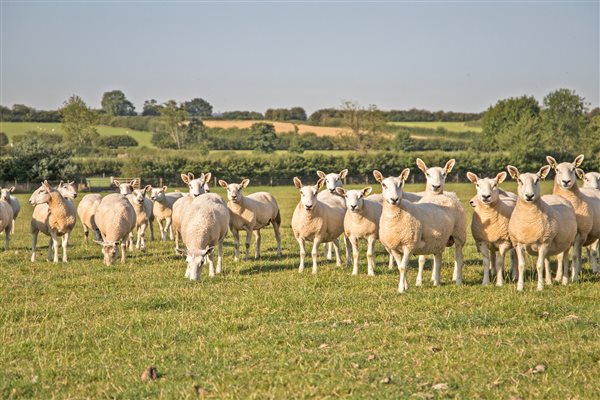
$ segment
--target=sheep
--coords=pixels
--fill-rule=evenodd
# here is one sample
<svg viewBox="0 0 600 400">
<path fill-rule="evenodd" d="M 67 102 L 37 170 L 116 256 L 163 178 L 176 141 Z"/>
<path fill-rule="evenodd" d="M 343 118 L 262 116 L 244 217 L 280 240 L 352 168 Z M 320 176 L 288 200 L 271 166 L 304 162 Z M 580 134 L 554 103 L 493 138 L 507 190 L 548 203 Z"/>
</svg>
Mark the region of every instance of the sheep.
<svg viewBox="0 0 600 400">
<path fill-rule="evenodd" d="M 456 193 L 444 191 L 445 180 L 454 167 L 455 163 L 454 159 L 448 160 L 444 167 L 434 167 L 428 168 L 423 160 L 417 158 L 416 163 L 418 167 L 426 176 L 426 188 L 425 192 L 419 193 L 422 197 L 418 202 L 435 202 L 445 206 L 448 211 L 451 212 L 454 223 L 454 229 L 452 235 L 452 242 L 455 247 L 455 259 L 453 275 L 453 279 L 459 286 L 462 282 L 462 274 L 463 258 L 462 249 L 466 241 L 466 214 L 461 202 Z M 425 262 L 425 255 L 419 255 L 419 272 L 417 280 L 417 287 L 421 283 L 420 279 Z M 432 270 L 432 282 L 435 278 L 436 272 L 434 267 Z"/>
<path fill-rule="evenodd" d="M 132 193 L 135 189 L 140 187 L 140 180 L 137 178 L 129 182 L 120 182 L 119 180 L 113 179 L 113 185 L 119 189 L 119 193 L 123 195 L 127 195 Z M 149 215 L 147 224 L 150 228 L 150 240 L 154 241 L 154 233 L 153 224 L 154 220 L 153 209 L 153 202 L 148 198 L 145 195 L 143 201 L 144 203 L 145 213 Z"/>
<path fill-rule="evenodd" d="M 181 217 L 183 214 L 185 208 L 190 204 L 194 198 L 202 194 L 206 193 L 206 188 L 209 186 L 205 183 L 210 181 L 212 173 L 201 174 L 198 178 L 194 178 L 193 173 L 189 172 L 186 174 L 181 174 L 181 179 L 189 188 L 189 193 L 176 200 L 173 205 L 172 220 L 172 227 L 175 238 L 175 251 L 179 250 L 179 241 L 181 234 Z"/>
<path fill-rule="evenodd" d="M 136 212 L 127 197 L 119 193 L 114 193 L 106 196 L 102 199 L 95 212 L 94 221 L 100 233 L 102 240 L 96 240 L 95 242 L 102 246 L 103 261 L 105 265 L 109 266 L 114 262 L 119 244 L 121 248 L 121 263 L 124 263 L 126 259 L 126 246 L 129 235 L 136 226 Z"/>
<path fill-rule="evenodd" d="M 358 240 L 364 238 L 367 242 L 367 252 L 368 276 L 374 276 L 374 269 L 375 265 L 374 254 L 374 246 L 379 234 L 379 222 L 382 211 L 382 205 L 380 202 L 371 200 L 367 197 L 372 191 L 372 187 L 367 187 L 361 190 L 346 190 L 340 187 L 336 187 L 336 192 L 345 198 L 347 210 L 344 219 L 344 229 L 345 237 L 348 237 L 352 246 L 353 262 L 353 270 L 352 275 L 358 275 L 358 261 L 359 257 Z"/>
<path fill-rule="evenodd" d="M 579 177 L 583 176 L 583 187 L 579 189 L 584 195 L 598 199 L 600 199 L 600 173 L 594 172 L 590 172 L 586 173 L 582 170 L 578 169 L 577 174 Z M 600 239 L 597 239 L 595 242 L 586 247 L 588 259 L 592 261 L 592 268 L 593 272 L 600 272 Z M 594 209 L 594 217 L 596 222 L 600 214 L 600 210 Z M 592 203 L 597 206 L 597 200 Z"/>
<path fill-rule="evenodd" d="M 55 189 L 51 188 L 46 179 L 40 187 L 30 196 L 29 203 L 35 207 L 33 213 L 31 223 L 32 245 L 32 251 L 31 262 L 35 262 L 36 256 L 37 233 L 41 232 L 52 237 L 48 249 L 48 259 L 50 259 L 53 248 L 54 252 L 53 262 L 58 263 L 58 237 L 62 236 L 62 246 L 63 250 L 62 261 L 67 263 L 67 248 L 69 236 L 76 222 L 76 212 L 75 207 L 72 201 L 65 200 L 61 193 Z"/>
<path fill-rule="evenodd" d="M 14 221 L 13 208 L 10 202 L 9 192 L 10 194 L 11 190 L 9 189 L 2 189 L 0 196 L 0 232 L 4 231 L 5 235 L 5 251 L 9 250 L 10 241 L 10 237 Z"/>
<path fill-rule="evenodd" d="M 557 255 L 557 269 L 568 269 L 568 254 L 571 247 L 575 242 L 578 231 L 575 211 L 570 202 L 558 195 L 540 195 L 540 181 L 546 177 L 550 170 L 550 165 L 545 165 L 536 173 L 520 173 L 516 167 L 509 165 L 507 169 L 510 175 L 518 184 L 518 200 L 509 221 L 509 233 L 513 246 L 515 246 L 518 260 L 518 274 L 517 291 L 523 291 L 524 285 L 525 251 L 538 256 L 536 266 L 538 277 L 537 289 L 542 291 L 544 283 L 542 267 L 546 270 L 546 284 L 551 284 L 548 257 Z M 567 281 L 563 279 L 563 285 Z"/>
<path fill-rule="evenodd" d="M 272 223 L 277 245 L 277 256 L 281 258 L 281 241 L 280 232 L 281 218 L 279 206 L 274 196 L 267 192 L 257 192 L 244 196 L 241 190 L 245 188 L 250 184 L 250 179 L 243 179 L 240 184 L 233 183 L 229 184 L 223 180 L 218 181 L 219 185 L 227 190 L 227 194 L 228 200 L 227 204 L 230 214 L 229 224 L 234 240 L 234 261 L 239 261 L 239 230 L 246 230 L 245 254 L 247 259 L 249 256 L 249 249 L 251 241 L 251 234 L 253 230 L 256 241 L 255 258 L 260 258 L 260 249 L 261 237 L 260 230 Z"/>
<path fill-rule="evenodd" d="M 333 242 L 336 258 L 336 265 L 341 266 L 339 251 L 339 236 L 344 232 L 344 222 L 345 210 L 332 206 L 325 202 L 319 200 L 317 194 L 324 182 L 324 178 L 320 178 L 315 186 L 303 186 L 301 180 L 297 177 L 293 178 L 294 185 L 300 192 L 300 200 L 295 209 L 292 217 L 291 224 L 294 235 L 299 244 L 300 250 L 300 257 L 299 272 L 303 272 L 304 268 L 305 250 L 305 241 L 312 241 L 313 245 L 311 254 L 313 263 L 312 268 L 312 273 L 317 274 L 317 257 L 318 247 L 320 243 Z"/>
<path fill-rule="evenodd" d="M 151 198 L 154 203 L 153 206 L 152 213 L 158 223 L 161 234 L 161 240 L 166 240 L 168 231 L 169 237 L 172 241 L 174 239 L 172 225 L 172 208 L 174 203 L 184 195 L 180 192 L 166 193 L 167 186 L 163 186 L 162 188 L 151 188 Z M 165 224 L 163 228 L 163 220 Z"/>
<path fill-rule="evenodd" d="M 11 186 L 13 187 L 1 189 L 0 198 L 4 199 L 8 202 L 12 209 L 13 215 L 11 234 L 14 234 L 15 231 L 16 219 L 20 212 L 20 204 L 17 198 L 11 195 L 15 190 L 15 186 Z"/>
<path fill-rule="evenodd" d="M 62 179 L 56 188 L 56 190 L 60 192 L 64 199 L 72 202 L 73 204 L 73 200 L 78 196 L 76 185 L 73 181 L 69 182 L 63 182 Z"/>
<path fill-rule="evenodd" d="M 582 268 L 582 248 L 593 243 L 600 238 L 600 204 L 597 198 L 588 196 L 580 191 L 577 183 L 578 173 L 578 168 L 584 160 L 584 155 L 582 154 L 575 158 L 574 163 L 564 162 L 558 164 L 554 158 L 550 156 L 546 157 L 548 163 L 555 171 L 553 194 L 558 195 L 569 201 L 575 210 L 578 232 L 574 245 L 571 266 L 571 281 L 577 281 Z M 562 280 L 561 271 L 557 270 L 556 280 Z M 584 172 L 579 169 L 580 173 Z"/>
<path fill-rule="evenodd" d="M 187 250 L 178 249 L 179 253 L 186 255 L 187 266 L 185 277 L 191 280 L 198 280 L 203 264 L 208 261 L 209 267 L 209 277 L 215 277 L 213 258 L 214 247 L 218 245 L 217 274 L 222 273 L 222 252 L 223 242 L 228 232 L 230 212 L 222 198 L 218 195 L 212 193 L 194 198 L 192 202 L 184 211 L 181 228 L 182 238 Z"/>
<path fill-rule="evenodd" d="M 600 190 L 600 173 L 598 172 L 589 172 L 584 174 L 583 179 L 583 187 L 581 188 L 586 188 Z"/>
<path fill-rule="evenodd" d="M 136 248 L 145 251 L 145 234 L 149 221 L 151 213 L 151 207 L 147 206 L 145 193 L 152 187 L 148 185 L 142 189 L 133 189 L 132 193 L 125 195 L 133 207 L 136 215 L 136 220 L 135 229 L 137 233 Z M 129 236 L 129 245 L 130 249 L 133 248 L 133 230 Z"/>
<path fill-rule="evenodd" d="M 477 194 L 475 204 L 471 203 L 474 207 L 474 212 L 471 225 L 472 234 L 478 248 L 484 257 L 484 270 L 483 285 L 489 284 L 489 267 L 494 267 L 496 271 L 496 286 L 503 286 L 503 273 L 505 253 L 512 248 L 508 227 L 510 217 L 516 205 L 516 201 L 500 195 L 499 185 L 506 179 L 507 173 L 503 172 L 498 173 L 495 178 L 480 178 L 472 172 L 467 172 L 467 178 L 476 186 Z M 496 250 L 500 257 L 496 260 Z"/>
<path fill-rule="evenodd" d="M 325 190 L 318 193 L 318 199 L 328 203 L 332 206 L 339 207 L 345 210 L 346 208 L 346 203 L 343 197 L 339 196 L 335 189 L 343 186 L 343 181 L 347 175 L 348 171 L 347 169 L 343 169 L 338 174 L 334 173 L 325 174 L 323 171 L 318 170 L 317 173 L 318 177 L 325 179 Z M 350 265 L 350 259 L 352 256 L 351 249 L 351 245 L 348 238 L 344 237 L 346 260 L 346 265 Z M 332 242 L 322 244 L 327 249 L 326 254 L 326 260 L 332 260 Z"/>
<path fill-rule="evenodd" d="M 100 238 L 99 233 L 94 223 L 94 215 L 98 206 L 102 200 L 102 196 L 99 194 L 86 194 L 79 203 L 77 210 L 77 214 L 82 225 L 84 234 L 84 242 L 86 245 L 89 241 L 89 231 L 94 232 L 95 240 L 99 240 Z"/>
<path fill-rule="evenodd" d="M 406 277 L 406 272 L 411 255 L 434 254 L 435 286 L 439 285 L 442 254 L 445 248 L 451 240 L 454 227 L 452 215 L 447 206 L 431 202 L 419 202 L 413 203 L 403 199 L 403 187 L 410 173 L 409 169 L 405 168 L 398 177 L 390 177 L 386 178 L 377 170 L 373 171 L 374 178 L 381 184 L 384 198 L 383 208 L 379 225 L 379 240 L 392 254 L 396 262 L 400 275 L 398 290 L 400 294 L 408 289 Z"/>
</svg>

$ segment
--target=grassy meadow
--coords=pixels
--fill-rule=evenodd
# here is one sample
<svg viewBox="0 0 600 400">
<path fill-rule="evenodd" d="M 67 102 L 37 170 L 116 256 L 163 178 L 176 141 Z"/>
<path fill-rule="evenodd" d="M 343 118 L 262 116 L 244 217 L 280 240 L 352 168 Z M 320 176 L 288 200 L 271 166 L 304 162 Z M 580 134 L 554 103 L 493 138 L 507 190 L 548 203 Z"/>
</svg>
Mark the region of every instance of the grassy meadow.
<svg viewBox="0 0 600 400">
<path fill-rule="evenodd" d="M 390 125 L 398 126 L 433 129 L 442 128 L 450 132 L 464 132 L 468 131 L 477 132 L 481 132 L 481 126 L 475 125 L 471 125 L 467 123 L 463 122 L 455 122 L 435 121 L 433 122 L 389 122 Z"/>
<path fill-rule="evenodd" d="M 9 253 L 0 253 L 0 365 L 0 398 L 165 398 L 378 398 L 594 398 L 600 391 L 600 281 L 586 264 L 582 282 L 567 286 L 555 285 L 536 292 L 533 265 L 530 259 L 525 291 L 518 294 L 512 282 L 503 287 L 481 286 L 481 261 L 470 238 L 465 250 L 464 286 L 458 287 L 451 283 L 452 250 L 444 254 L 442 287 L 434 288 L 428 280 L 419 288 L 414 287 L 416 259 L 411 262 L 408 293 L 397 294 L 398 272 L 388 271 L 386 254 L 378 247 L 376 277 L 368 277 L 363 247 L 359 276 L 350 276 L 351 269 L 320 259 L 318 275 L 297 272 L 298 248 L 289 224 L 299 194 L 291 187 L 248 187 L 248 192 L 267 189 L 275 195 L 282 210 L 283 258 L 275 258 L 274 234 L 269 227 L 263 231 L 263 258 L 234 264 L 231 234 L 225 242 L 224 274 L 209 280 L 206 268 L 197 283 L 184 279 L 185 259 L 175 256 L 173 242 L 147 241 L 148 252 L 129 252 L 126 263 L 103 266 L 99 245 L 83 245 L 81 225 L 77 225 L 70 241 L 69 262 L 56 264 L 45 262 L 47 237 L 39 236 L 38 263 L 30 263 L 29 219 L 32 211 L 27 194 L 18 194 L 22 207 Z M 448 184 L 448 190 L 456 191 L 465 202 L 474 194 L 473 184 Z M 156 366 L 159 376 L 156 381 L 142 382 L 140 376 L 148 366 Z M 421 190 L 421 185 L 408 186 L 410 190 Z M 547 181 L 544 190 L 552 190 Z"/>
</svg>

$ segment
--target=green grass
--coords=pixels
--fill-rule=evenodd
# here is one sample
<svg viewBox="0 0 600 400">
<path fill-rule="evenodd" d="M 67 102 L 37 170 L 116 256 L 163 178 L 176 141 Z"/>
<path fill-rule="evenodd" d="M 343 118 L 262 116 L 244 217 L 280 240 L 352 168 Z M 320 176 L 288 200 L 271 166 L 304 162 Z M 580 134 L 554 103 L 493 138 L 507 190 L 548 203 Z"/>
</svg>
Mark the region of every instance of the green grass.
<svg viewBox="0 0 600 400">
<path fill-rule="evenodd" d="M 514 285 L 481 287 L 481 261 L 470 239 L 465 250 L 465 283 L 461 288 L 451 284 L 452 251 L 444 255 L 443 286 L 435 288 L 428 282 L 415 289 L 416 259 L 410 264 L 408 293 L 397 295 L 398 272 L 387 270 L 385 254 L 378 248 L 376 277 L 367 277 L 363 250 L 359 277 L 350 276 L 350 269 L 320 259 L 318 275 L 297 272 L 298 248 L 288 224 L 299 195 L 293 187 L 251 188 L 246 190 L 271 190 L 282 208 L 284 258 L 276 259 L 272 229 L 263 230 L 263 259 L 233 263 L 231 236 L 226 239 L 223 275 L 210 280 L 205 269 L 198 283 L 184 280 L 185 260 L 174 255 L 172 242 L 148 242 L 148 251 L 130 253 L 125 264 L 104 267 L 98 245 L 83 245 L 80 224 L 72 237 L 68 263 L 30 262 L 28 223 L 32 209 L 27 203 L 28 194 L 18 195 L 23 206 L 10 252 L 0 254 L 0 398 L 196 398 L 194 384 L 206 390 L 209 398 L 478 398 L 594 398 L 600 391 L 600 280 L 592 275 L 586 263 L 583 282 L 566 286 L 555 285 L 537 293 L 531 261 L 524 293 L 517 293 Z M 475 188 L 469 184 L 447 184 L 465 201 L 471 197 Z M 159 370 L 159 380 L 146 383 L 139 381 L 143 370 L 152 364 Z M 527 371 L 541 363 L 546 371 L 535 374 Z M 37 259 L 44 260 L 46 248 L 40 248 Z M 421 190 L 421 185 L 409 185 L 409 190 Z M 435 390 L 442 382 L 448 389 Z"/>
<path fill-rule="evenodd" d="M 5 132 L 9 138 L 18 135 L 22 135 L 29 131 L 34 131 L 42 133 L 46 133 L 63 134 L 62 123 L 47 123 L 25 122 L 0 122 L 0 132 Z M 101 125 L 97 127 L 98 133 L 102 136 L 110 136 L 127 134 L 138 141 L 138 147 L 145 146 L 149 148 L 156 148 L 151 142 L 152 132 L 144 131 L 138 131 L 125 128 L 115 127 Z"/>
<path fill-rule="evenodd" d="M 464 132 L 466 131 L 481 132 L 481 126 L 473 126 L 469 124 L 462 122 L 449 122 L 437 121 L 435 122 L 389 122 L 388 124 L 396 126 L 416 127 L 421 128 L 436 129 L 440 127 L 445 129 L 450 132 Z"/>
</svg>

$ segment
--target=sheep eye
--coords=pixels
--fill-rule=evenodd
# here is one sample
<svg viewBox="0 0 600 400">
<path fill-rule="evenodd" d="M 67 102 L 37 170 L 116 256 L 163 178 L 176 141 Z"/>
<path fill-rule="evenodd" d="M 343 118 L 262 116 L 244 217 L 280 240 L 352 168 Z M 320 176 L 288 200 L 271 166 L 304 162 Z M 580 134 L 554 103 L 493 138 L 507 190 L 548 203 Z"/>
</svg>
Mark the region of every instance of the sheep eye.
<svg viewBox="0 0 600 400">
<path fill-rule="evenodd" d="M 382 183 L 382 187 L 383 189 L 387 189 L 387 186 L 386 185 Z"/>
</svg>

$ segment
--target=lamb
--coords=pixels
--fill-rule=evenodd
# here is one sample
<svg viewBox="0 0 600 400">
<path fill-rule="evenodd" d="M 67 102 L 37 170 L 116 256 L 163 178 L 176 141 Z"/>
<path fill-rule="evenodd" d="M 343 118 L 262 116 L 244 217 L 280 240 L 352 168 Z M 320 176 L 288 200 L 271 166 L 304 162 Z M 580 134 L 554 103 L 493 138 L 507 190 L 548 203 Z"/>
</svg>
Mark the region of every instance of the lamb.
<svg viewBox="0 0 600 400">
<path fill-rule="evenodd" d="M 400 294 L 408 289 L 406 274 L 411 254 L 419 255 L 434 254 L 435 286 L 439 285 L 442 254 L 451 239 L 454 228 L 454 222 L 452 215 L 447 206 L 431 202 L 421 202 L 413 203 L 403 199 L 403 187 L 411 171 L 407 168 L 401 172 L 400 176 L 384 178 L 382 174 L 377 170 L 373 172 L 375 179 L 381 184 L 384 200 L 382 213 L 379 225 L 379 240 L 393 255 L 400 273 L 398 290 Z"/>
<path fill-rule="evenodd" d="M 48 258 L 49 260 L 53 248 L 54 252 L 53 262 L 58 263 L 58 237 L 62 237 L 62 243 L 63 253 L 62 258 L 63 262 L 67 262 L 67 248 L 69 236 L 76 222 L 76 212 L 75 207 L 72 201 L 65 200 L 61 193 L 55 189 L 51 188 L 46 179 L 40 187 L 30 196 L 29 203 L 35 206 L 31 222 L 32 246 L 32 251 L 31 262 L 35 262 L 36 256 L 36 246 L 38 233 L 41 232 L 52 237 L 48 249 Z"/>
<path fill-rule="evenodd" d="M 3 199 L 8 202 L 12 209 L 13 215 L 13 219 L 11 232 L 13 235 L 15 231 L 16 219 L 20 212 L 20 204 L 17 198 L 10 194 L 15 191 L 15 186 L 11 186 L 13 187 L 1 189 L 0 196 Z"/>
<path fill-rule="evenodd" d="M 557 255 L 557 269 L 568 269 L 568 254 L 571 247 L 575 242 L 578 232 L 575 210 L 569 201 L 558 195 L 540 195 L 540 181 L 546 177 L 551 169 L 549 165 L 544 166 L 536 173 L 526 173 L 520 174 L 516 167 L 509 165 L 507 169 L 512 178 L 518 182 L 518 199 L 514 210 L 509 221 L 509 233 L 512 244 L 515 246 L 518 259 L 518 275 L 517 290 L 522 291 L 524 287 L 525 250 L 530 254 L 538 256 L 536 266 L 538 277 L 537 289 L 542 291 L 544 283 L 542 267 L 546 269 L 546 284 L 551 284 L 549 265 L 547 257 Z M 564 278 L 562 284 L 567 284 Z"/>
<path fill-rule="evenodd" d="M 494 267 L 496 271 L 496 286 L 503 286 L 503 272 L 505 255 L 512 247 L 508 230 L 509 221 L 516 204 L 511 198 L 501 196 L 499 186 L 506 178 L 507 172 L 499 172 L 495 178 L 480 178 L 472 172 L 467 172 L 467 178 L 477 187 L 477 197 L 474 207 L 474 212 L 471 225 L 472 234 L 478 248 L 484 257 L 484 270 L 483 285 L 489 284 L 489 267 Z M 500 257 L 496 260 L 496 250 Z"/>
<path fill-rule="evenodd" d="M 127 195 L 126 196 L 135 211 L 136 219 L 135 229 L 137 232 L 136 248 L 145 251 L 145 234 L 149 221 L 151 213 L 151 207 L 147 206 L 146 200 L 148 200 L 145 195 L 146 191 L 150 190 L 151 186 L 147 185 L 144 189 L 133 189 L 133 192 Z M 133 248 L 133 230 L 129 236 L 129 245 L 130 249 Z"/>
<path fill-rule="evenodd" d="M 184 183 L 188 185 L 189 189 L 189 193 L 178 199 L 173 203 L 172 225 L 175 238 L 175 251 L 177 252 L 179 248 L 179 239 L 181 235 L 181 217 L 184 213 L 184 209 L 192 202 L 194 198 L 202 194 L 206 193 L 207 186 L 206 182 L 210 181 L 212 173 L 201 174 L 198 178 L 194 178 L 193 173 L 189 172 L 186 174 L 181 174 L 181 178 Z"/>
<path fill-rule="evenodd" d="M 195 198 L 189 206 L 185 208 L 182 221 L 181 232 L 183 241 L 186 246 L 186 250 L 179 250 L 180 254 L 186 254 L 187 267 L 185 277 L 191 280 L 198 280 L 203 264 L 208 261 L 210 278 L 215 276 L 213 257 L 214 247 L 218 245 L 217 274 L 222 273 L 222 252 L 223 242 L 228 232 L 230 212 L 222 198 L 218 195 L 211 193 Z"/>
<path fill-rule="evenodd" d="M 169 233 L 169 237 L 172 241 L 174 239 L 172 225 L 172 212 L 173 204 L 184 195 L 180 192 L 166 193 L 167 187 L 166 185 L 161 188 L 151 188 L 151 198 L 154 203 L 152 213 L 158 223 L 161 234 L 161 240 L 166 240 L 167 231 Z M 165 225 L 163 227 L 163 221 Z"/>
<path fill-rule="evenodd" d="M 5 235 L 5 250 L 8 251 L 10 243 L 10 237 L 14 221 L 13 208 L 10 202 L 9 192 L 12 190 L 8 189 L 2 189 L 0 199 L 0 232 L 4 231 Z"/>
<path fill-rule="evenodd" d="M 243 179 L 240 184 L 233 183 L 229 184 L 223 180 L 219 180 L 219 185 L 226 189 L 228 199 L 227 206 L 230 213 L 229 226 L 234 239 L 234 260 L 239 262 L 239 230 L 246 230 L 245 254 L 247 259 L 249 256 L 249 249 L 251 241 L 251 234 L 253 230 L 256 241 L 255 258 L 260 258 L 260 251 L 261 235 L 260 230 L 272 223 L 277 244 L 277 256 L 281 258 L 281 240 L 280 233 L 281 217 L 278 204 L 274 196 L 267 192 L 257 192 L 244 196 L 241 190 L 249 186 L 250 179 Z"/>
<path fill-rule="evenodd" d="M 127 197 L 121 194 L 114 193 L 106 196 L 102 199 L 96 210 L 94 221 L 100 232 L 102 240 L 94 241 L 102 246 L 102 251 L 104 264 L 109 266 L 114 262 L 119 244 L 121 248 L 121 263 L 124 263 L 126 258 L 126 246 L 129 235 L 136 226 L 136 212 Z"/>
<path fill-rule="evenodd" d="M 140 183 L 139 179 L 135 179 L 129 182 L 120 182 L 119 180 L 113 179 L 113 185 L 119 189 L 119 193 L 125 196 L 132 193 L 135 189 L 140 187 Z M 145 213 L 149 215 L 147 224 L 150 228 L 150 238 L 153 242 L 154 238 L 154 233 L 153 224 L 154 220 L 153 209 L 153 202 L 148 198 L 145 195 L 143 201 L 144 203 Z"/>
<path fill-rule="evenodd" d="M 336 258 L 336 265 L 341 266 L 339 251 L 339 236 L 344 232 L 344 222 L 345 210 L 332 206 L 325 202 L 319 200 L 317 194 L 324 182 L 323 178 L 319 179 L 316 185 L 312 186 L 303 186 L 301 181 L 298 177 L 294 177 L 293 181 L 295 186 L 300 192 L 300 200 L 295 209 L 292 218 L 291 224 L 294 235 L 299 244 L 300 250 L 300 257 L 299 272 L 303 272 L 304 268 L 305 250 L 305 241 L 312 241 L 313 245 L 311 254 L 313 263 L 312 268 L 312 273 L 317 274 L 317 259 L 318 247 L 320 243 L 333 242 Z"/>
<path fill-rule="evenodd" d="M 558 164 L 554 158 L 550 156 L 545 157 L 549 164 L 555 171 L 553 194 L 558 195 L 569 201 L 575 210 L 578 230 L 574 245 L 571 267 L 571 281 L 577 281 L 582 268 L 582 248 L 593 243 L 600 238 L 600 200 L 594 197 L 588 196 L 580 191 L 577 182 L 577 170 L 583 161 L 585 155 L 581 154 L 575 158 L 573 163 L 565 162 Z M 557 269 L 556 280 L 562 280 L 561 272 Z"/>
<path fill-rule="evenodd" d="M 344 229 L 345 237 L 348 237 L 352 246 L 353 262 L 353 270 L 352 275 L 358 275 L 358 261 L 359 257 L 358 240 L 364 238 L 367 242 L 367 250 L 368 276 L 374 276 L 374 269 L 375 265 L 374 254 L 374 246 L 379 234 L 379 222 L 382 211 L 382 205 L 380 202 L 371 200 L 367 197 L 372 191 L 372 187 L 367 187 L 361 190 L 347 190 L 340 187 L 335 189 L 339 195 L 345 197 L 347 210 L 344 219 Z"/>
<path fill-rule="evenodd" d="M 94 223 L 94 217 L 96 210 L 102 199 L 102 196 L 99 194 L 86 194 L 82 199 L 79 204 L 77 208 L 77 214 L 80 220 L 83 227 L 84 237 L 84 243 L 88 244 L 89 240 L 89 231 L 94 232 L 95 240 L 99 240 L 100 238 L 99 233 Z"/>
</svg>

